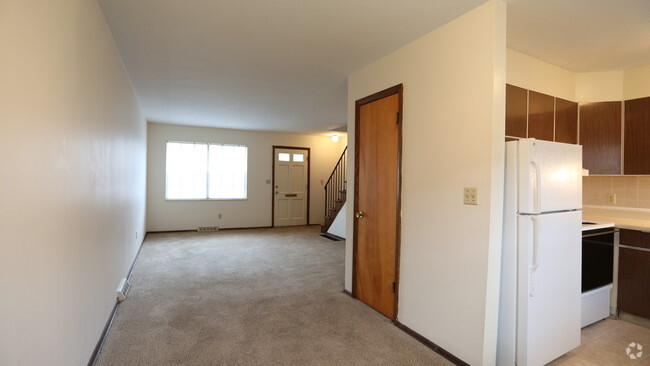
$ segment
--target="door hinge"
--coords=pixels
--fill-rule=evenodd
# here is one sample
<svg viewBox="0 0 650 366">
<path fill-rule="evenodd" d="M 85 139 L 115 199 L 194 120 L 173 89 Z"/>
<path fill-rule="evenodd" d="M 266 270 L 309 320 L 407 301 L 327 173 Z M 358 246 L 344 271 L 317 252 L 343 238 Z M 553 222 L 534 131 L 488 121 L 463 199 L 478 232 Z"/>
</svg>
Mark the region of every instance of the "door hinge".
<svg viewBox="0 0 650 366">
<path fill-rule="evenodd" d="M 399 124 L 399 112 L 397 112 L 396 115 L 396 123 Z"/>
<path fill-rule="evenodd" d="M 396 291 L 396 282 L 393 282 L 392 285 L 392 292 L 395 293 Z"/>
</svg>

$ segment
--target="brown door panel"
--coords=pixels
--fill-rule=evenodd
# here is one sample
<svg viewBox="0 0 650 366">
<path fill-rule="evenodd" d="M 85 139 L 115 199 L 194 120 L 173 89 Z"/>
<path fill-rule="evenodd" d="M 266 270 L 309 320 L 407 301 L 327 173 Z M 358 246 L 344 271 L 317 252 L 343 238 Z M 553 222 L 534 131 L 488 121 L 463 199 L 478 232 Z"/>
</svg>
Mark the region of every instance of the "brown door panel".
<svg viewBox="0 0 650 366">
<path fill-rule="evenodd" d="M 397 247 L 398 207 L 399 131 L 398 114 L 400 106 L 400 94 L 393 94 L 359 106 L 357 124 L 357 160 L 355 200 L 355 213 L 363 212 L 355 219 L 354 294 L 357 298 L 391 319 L 396 318 L 396 294 L 394 290 L 397 279 Z"/>
</svg>

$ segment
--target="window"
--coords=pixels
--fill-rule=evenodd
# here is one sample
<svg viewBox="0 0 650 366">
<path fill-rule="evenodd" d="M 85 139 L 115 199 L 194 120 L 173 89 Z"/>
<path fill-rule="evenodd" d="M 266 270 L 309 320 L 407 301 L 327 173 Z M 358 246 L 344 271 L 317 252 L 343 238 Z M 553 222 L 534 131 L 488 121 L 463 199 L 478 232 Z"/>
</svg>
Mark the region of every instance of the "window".
<svg viewBox="0 0 650 366">
<path fill-rule="evenodd" d="M 278 155 L 278 159 L 279 161 L 283 161 L 287 162 L 290 161 L 290 154 L 288 153 L 279 153 Z"/>
<path fill-rule="evenodd" d="M 294 153 L 293 156 L 293 161 L 296 162 L 304 162 L 304 154 L 298 154 Z"/>
<path fill-rule="evenodd" d="M 247 146 L 199 143 L 168 142 L 167 147 L 166 174 L 166 199 L 247 199 Z"/>
</svg>

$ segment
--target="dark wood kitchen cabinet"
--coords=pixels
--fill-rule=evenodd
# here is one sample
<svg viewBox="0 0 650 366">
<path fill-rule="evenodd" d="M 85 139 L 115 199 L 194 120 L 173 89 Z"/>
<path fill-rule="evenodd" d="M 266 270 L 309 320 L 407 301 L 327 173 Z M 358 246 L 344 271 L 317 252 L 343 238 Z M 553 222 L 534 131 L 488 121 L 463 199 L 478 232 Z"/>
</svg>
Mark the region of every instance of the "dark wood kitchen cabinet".
<svg viewBox="0 0 650 366">
<path fill-rule="evenodd" d="M 555 98 L 555 141 L 560 142 L 574 144 L 578 144 L 578 103 L 559 98 Z"/>
<path fill-rule="evenodd" d="M 508 84 L 506 84 L 506 130 L 505 132 L 506 136 L 516 137 L 520 137 L 524 138 L 527 137 L 527 118 L 528 90 Z"/>
<path fill-rule="evenodd" d="M 650 233 L 632 230 L 621 229 L 620 233 L 620 237 L 618 279 L 618 295 L 617 304 L 618 310 L 646 318 L 650 318 L 650 250 Z"/>
<path fill-rule="evenodd" d="M 624 174 L 628 174 L 633 175 L 650 174 L 650 97 L 642 98 L 625 101 L 624 165 Z"/>
<path fill-rule="evenodd" d="M 511 85 L 506 83 L 506 130 L 504 134 L 508 137 L 533 138 L 544 140 L 575 144 L 578 144 L 578 103 L 573 102 L 545 94 Z"/>
<path fill-rule="evenodd" d="M 554 97 L 549 95 L 544 94 L 530 90 L 529 92 L 528 105 L 528 137 L 549 141 L 554 141 Z"/>
<path fill-rule="evenodd" d="M 583 147 L 583 167 L 590 170 L 590 174 L 606 174 L 617 175 L 621 174 L 621 122 L 622 102 L 598 102 L 596 103 L 588 103 L 579 105 L 580 121 L 580 125 L 579 129 L 580 137 L 580 143 Z"/>
</svg>

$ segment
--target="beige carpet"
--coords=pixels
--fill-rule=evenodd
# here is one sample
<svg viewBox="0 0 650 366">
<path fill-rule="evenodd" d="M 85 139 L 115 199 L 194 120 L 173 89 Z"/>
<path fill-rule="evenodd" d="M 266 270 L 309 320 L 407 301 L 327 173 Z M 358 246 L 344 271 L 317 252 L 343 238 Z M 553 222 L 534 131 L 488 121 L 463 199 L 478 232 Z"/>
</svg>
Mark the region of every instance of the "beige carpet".
<svg viewBox="0 0 650 366">
<path fill-rule="evenodd" d="M 342 293 L 344 270 L 344 242 L 335 242 L 318 236 L 318 227 L 241 230 L 210 233 L 178 233 L 152 234 L 147 237 L 131 279 L 132 287 L 127 300 L 121 304 L 96 365 L 433 365 L 450 365 L 447 361 L 398 329 L 388 320 L 370 308 Z"/>
</svg>

